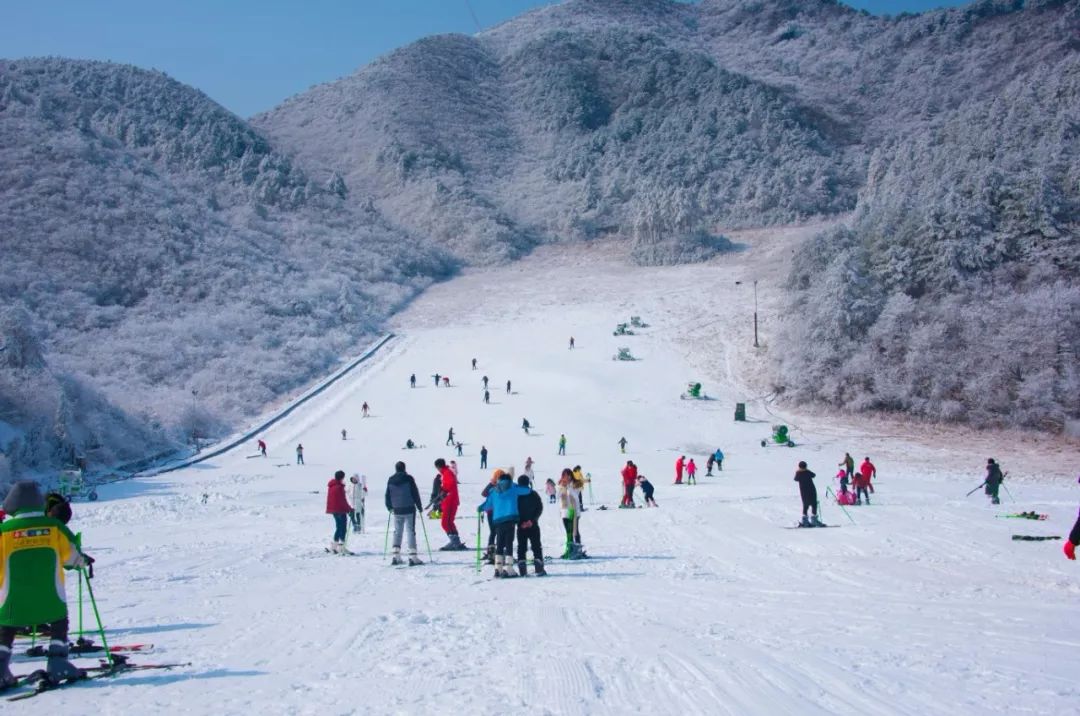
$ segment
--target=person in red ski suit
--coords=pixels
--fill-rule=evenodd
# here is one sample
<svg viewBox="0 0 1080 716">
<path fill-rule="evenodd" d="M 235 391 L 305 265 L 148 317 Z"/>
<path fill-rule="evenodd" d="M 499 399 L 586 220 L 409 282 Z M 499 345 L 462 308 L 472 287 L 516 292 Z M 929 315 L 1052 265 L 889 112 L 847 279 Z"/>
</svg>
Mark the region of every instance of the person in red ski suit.
<svg viewBox="0 0 1080 716">
<path fill-rule="evenodd" d="M 626 506 L 633 506 L 633 492 L 638 473 L 637 467 L 633 462 L 628 460 L 625 467 L 622 469 L 621 474 L 624 487 L 624 493 L 621 505 Z"/>
<path fill-rule="evenodd" d="M 444 459 L 440 458 L 433 463 L 441 475 L 441 489 L 444 495 L 441 505 L 441 525 L 450 541 L 441 549 L 445 551 L 466 549 L 460 540 L 454 520 L 460 503 L 457 477 Z"/>
<path fill-rule="evenodd" d="M 873 494 L 874 489 L 871 481 L 873 477 L 876 477 L 876 468 L 871 461 L 869 457 L 865 457 L 859 468 L 859 472 L 863 477 L 870 493 Z"/>
<path fill-rule="evenodd" d="M 876 469 L 867 457 L 856 472 L 853 479 L 855 488 L 856 498 L 856 504 L 860 504 L 864 498 L 867 504 L 870 505 L 869 492 L 871 477 L 876 474 Z"/>
<path fill-rule="evenodd" d="M 676 478 L 674 484 L 682 484 L 682 479 L 683 471 L 685 460 L 685 456 L 681 456 L 676 460 L 675 467 Z"/>
</svg>

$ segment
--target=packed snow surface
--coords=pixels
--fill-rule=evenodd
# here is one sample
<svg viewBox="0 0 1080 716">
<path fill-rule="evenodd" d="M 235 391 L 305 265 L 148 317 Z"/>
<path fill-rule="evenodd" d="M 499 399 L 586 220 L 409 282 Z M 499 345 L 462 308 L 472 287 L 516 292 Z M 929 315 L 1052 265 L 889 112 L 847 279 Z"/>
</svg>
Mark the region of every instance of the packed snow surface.
<svg viewBox="0 0 1080 716">
<path fill-rule="evenodd" d="M 176 671 L 130 673 L 4 706 L 4 713 L 157 713 L 530 713 L 895 714 L 1079 713 L 1079 568 L 1061 555 L 1061 541 L 1016 542 L 1012 534 L 1065 535 L 1077 512 L 1076 446 L 1034 442 L 1022 435 L 779 413 L 754 366 L 763 361 L 795 231 L 733 234 L 742 249 L 701 266 L 630 268 L 607 244 L 545 249 L 512 266 L 473 272 L 430 290 L 397 319 L 397 336 L 371 361 L 265 434 L 270 456 L 257 458 L 254 444 L 186 470 L 105 487 L 98 503 L 78 503 L 73 524 L 96 563 L 95 594 L 112 643 L 154 642 L 156 651 L 135 661 L 192 663 Z M 480 445 L 488 447 L 490 467 L 521 467 L 531 455 L 539 483 L 578 463 L 593 477 L 580 527 L 590 560 L 564 562 L 558 510 L 548 504 L 541 520 L 550 577 L 497 581 L 475 568 L 475 552 L 421 551 L 426 566 L 392 569 L 383 555 L 386 520 L 381 495 L 396 460 L 405 460 L 426 501 L 437 457 L 455 458 L 444 444 L 450 426 L 462 441 L 460 532 L 470 548 L 476 544 L 476 505 L 491 470 L 478 469 Z M 333 520 L 324 513 L 327 482 L 336 469 L 368 476 L 368 532 L 348 535 L 354 558 L 328 555 Z M 872 458 L 880 470 L 872 505 L 847 508 L 854 523 L 825 495 L 845 451 Z M 824 520 L 840 529 L 791 530 L 800 513 L 794 466 L 802 459 L 816 472 Z M 656 486 L 657 509 L 620 510 L 618 469 L 631 458 Z M 997 457 L 1009 473 L 1004 504 L 994 508 L 976 487 L 987 456 Z M 698 486 L 673 486 L 673 463 L 683 453 L 700 465 Z M 791 425 L 796 448 L 759 446 L 779 421 Z M 651 325 L 634 337 L 613 337 L 613 328 L 635 314 Z M 757 280 L 763 347 L 752 348 L 753 281 Z M 705 478 L 705 456 L 719 446 L 726 454 L 723 471 Z M 679 400 L 690 380 L 701 381 L 710 401 Z M 1000 517 L 1023 509 L 1051 515 L 1044 523 Z M 437 521 L 423 520 L 433 550 L 446 542 Z M 748 403 L 748 422 L 732 421 L 735 401 Z M 618 347 L 630 347 L 638 362 L 612 361 Z M 491 405 L 482 402 L 481 376 L 491 378 Z M 450 376 L 451 388 L 433 386 L 435 372 Z M 294 465 L 296 444 L 303 443 L 307 465 Z M 568 441 L 566 458 L 555 455 L 562 433 Z M 408 437 L 424 447 L 404 451 Z"/>
</svg>

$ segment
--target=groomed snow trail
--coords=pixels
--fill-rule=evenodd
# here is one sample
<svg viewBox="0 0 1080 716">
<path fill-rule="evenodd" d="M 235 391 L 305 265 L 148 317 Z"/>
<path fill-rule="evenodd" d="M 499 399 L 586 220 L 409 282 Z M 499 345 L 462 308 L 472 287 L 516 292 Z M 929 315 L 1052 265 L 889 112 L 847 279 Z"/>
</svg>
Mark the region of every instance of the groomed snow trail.
<svg viewBox="0 0 1080 716">
<path fill-rule="evenodd" d="M 255 445 L 183 471 L 104 488 L 101 503 L 77 504 L 74 524 L 98 562 L 95 589 L 112 643 L 155 642 L 158 651 L 138 661 L 192 661 L 191 668 L 98 681 L 4 707 L 7 714 L 48 707 L 59 713 L 392 713 L 687 714 L 960 714 L 1080 712 L 1075 656 L 1080 645 L 1080 570 L 1061 556 L 1061 542 L 1012 542 L 1011 533 L 1065 535 L 1077 511 L 1076 448 L 942 430 L 788 415 L 798 448 L 759 447 L 777 411 L 764 403 L 751 339 L 752 281 L 757 278 L 766 346 L 791 236 L 746 235 L 744 250 L 702 266 L 645 269 L 626 266 L 609 244 L 543 251 L 511 267 L 473 272 L 431 290 L 396 320 L 397 337 L 373 361 L 265 434 L 271 455 L 254 459 Z M 382 492 L 396 460 L 405 460 L 426 501 L 437 456 L 454 457 L 444 444 L 449 426 L 463 442 L 460 533 L 474 547 L 480 489 L 491 473 L 478 468 L 480 446 L 488 446 L 490 468 L 516 466 L 533 456 L 539 483 L 578 463 L 594 478 L 581 529 L 591 560 L 561 562 L 562 535 L 556 507 L 547 505 L 541 522 L 551 577 L 498 582 L 474 570 L 474 552 L 439 553 L 423 568 L 393 569 L 384 561 Z M 355 558 L 326 555 L 333 525 L 324 512 L 326 483 L 336 468 L 368 475 L 368 533 L 348 536 Z M 873 505 L 849 508 L 854 525 L 824 495 L 844 451 L 873 457 L 880 473 Z M 802 458 L 815 470 L 828 530 L 788 530 L 800 513 L 793 467 Z M 659 509 L 618 510 L 618 469 L 631 458 L 656 485 Z M 992 509 L 980 493 L 965 499 L 989 454 L 1003 460 L 1016 501 Z M 700 466 L 698 486 L 672 486 L 674 459 L 692 455 Z M 635 314 L 652 325 L 635 337 L 612 337 L 613 327 Z M 718 446 L 727 454 L 723 472 L 705 477 L 705 456 Z M 1031 509 L 1052 515 L 1046 523 L 996 518 L 997 514 Z M 712 401 L 679 400 L 690 379 L 700 380 Z M 437 522 L 424 520 L 433 550 L 446 542 Z M 731 420 L 736 400 L 749 402 L 750 423 Z M 629 346 L 640 362 L 613 362 L 617 347 Z M 482 375 L 491 378 L 491 405 L 482 404 Z M 569 439 L 566 458 L 555 455 L 560 433 Z M 434 387 L 434 372 L 450 376 L 451 388 Z M 295 444 L 304 443 L 306 466 L 295 465 Z M 425 446 L 403 451 L 407 437 Z"/>
</svg>

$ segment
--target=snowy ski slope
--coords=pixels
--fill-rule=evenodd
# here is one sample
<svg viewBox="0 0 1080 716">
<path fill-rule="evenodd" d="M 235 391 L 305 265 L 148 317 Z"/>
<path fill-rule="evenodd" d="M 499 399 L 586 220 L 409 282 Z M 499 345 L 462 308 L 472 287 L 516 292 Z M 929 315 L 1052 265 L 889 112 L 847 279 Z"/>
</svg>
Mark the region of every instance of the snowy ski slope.
<svg viewBox="0 0 1080 716">
<path fill-rule="evenodd" d="M 804 415 L 778 416 L 761 398 L 750 330 L 753 279 L 758 285 L 764 345 L 795 231 L 740 234 L 743 250 L 702 266 L 642 269 L 623 265 L 604 244 L 544 251 L 511 266 L 474 272 L 430 290 L 396 320 L 396 338 L 365 366 L 267 432 L 269 458 L 254 458 L 254 445 L 179 472 L 106 487 L 98 504 L 77 504 L 74 526 L 97 561 L 95 589 L 112 643 L 154 642 L 157 650 L 139 661 L 192 661 L 188 669 L 120 675 L 3 707 L 11 715 L 54 707 L 56 713 L 329 714 L 369 713 L 718 714 L 1080 714 L 1079 639 L 1080 568 L 1061 557 L 1061 542 L 1012 542 L 1012 533 L 1065 535 L 1077 511 L 1077 448 L 1026 436 Z M 405 459 L 425 498 L 449 427 L 463 440 L 460 531 L 475 546 L 479 492 L 489 473 L 478 469 L 480 445 L 488 446 L 490 467 L 521 465 L 531 455 L 540 481 L 576 463 L 592 474 L 594 493 L 580 526 L 591 560 L 563 563 L 558 512 L 550 505 L 541 518 L 550 577 L 497 581 L 474 570 L 474 552 L 439 553 L 424 567 L 393 569 L 383 558 L 382 490 L 396 460 Z M 872 457 L 880 471 L 874 505 L 849 508 L 854 524 L 833 504 L 823 501 L 823 518 L 840 529 L 799 530 L 794 463 L 807 459 L 823 495 L 845 450 Z M 368 533 L 349 536 L 354 558 L 327 555 L 333 522 L 324 513 L 326 482 L 336 468 L 368 475 Z M 659 509 L 616 510 L 620 488 L 617 471 L 628 457 L 656 484 Z M 980 493 L 965 499 L 990 455 L 1003 461 L 1015 501 L 992 509 Z M 701 465 L 698 486 L 672 487 L 673 461 L 684 453 Z M 793 426 L 797 448 L 760 447 L 759 442 L 781 418 Z M 639 336 L 614 338 L 613 327 L 635 314 L 652 324 Z M 705 455 L 718 446 L 728 455 L 721 476 L 704 477 Z M 1046 523 L 997 518 L 997 514 L 1030 509 L 1051 514 Z M 702 381 L 710 401 L 679 400 L 689 379 Z M 433 550 L 445 542 L 437 522 L 425 521 Z M 640 362 L 612 362 L 618 346 L 629 346 Z M 736 400 L 748 402 L 749 422 L 731 420 Z M 492 405 L 483 405 L 480 378 L 492 378 Z M 433 387 L 434 372 L 450 375 L 452 388 Z M 560 432 L 569 439 L 566 458 L 555 455 Z M 305 446 L 306 466 L 293 465 L 297 442 Z M 535 428 L 527 437 L 519 427 L 526 416 Z M 623 435 L 630 441 L 624 457 L 615 442 Z M 407 437 L 426 447 L 405 452 Z M 374 414 L 360 418 L 364 400 Z"/>
</svg>

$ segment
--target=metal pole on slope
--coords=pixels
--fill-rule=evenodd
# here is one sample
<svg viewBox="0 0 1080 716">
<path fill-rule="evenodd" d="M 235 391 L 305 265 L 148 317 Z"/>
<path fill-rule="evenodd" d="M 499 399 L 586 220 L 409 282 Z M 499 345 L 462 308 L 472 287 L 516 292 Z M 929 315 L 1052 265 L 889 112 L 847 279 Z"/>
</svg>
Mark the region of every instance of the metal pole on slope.
<svg viewBox="0 0 1080 716">
<path fill-rule="evenodd" d="M 985 481 L 981 483 L 977 486 L 977 487 L 968 492 L 965 496 L 969 496 L 981 488 L 985 486 L 986 482 Z"/>
<path fill-rule="evenodd" d="M 426 517 L 421 509 L 418 514 L 424 535 L 425 542 L 429 556 L 429 562 L 433 562 L 433 556 L 426 528 Z"/>
<path fill-rule="evenodd" d="M 757 290 L 757 286 L 758 280 L 753 280 L 754 302 L 754 346 L 755 348 L 759 347 L 758 336 L 758 313 Z"/>
<path fill-rule="evenodd" d="M 827 487 L 826 492 L 827 496 L 831 494 L 833 498 L 837 500 L 838 505 L 853 524 L 857 524 L 855 522 L 844 506 L 840 503 L 836 494 L 832 491 L 831 487 Z"/>
<path fill-rule="evenodd" d="M 108 646 L 100 615 L 93 592 L 90 579 L 91 577 L 85 568 L 79 568 L 79 572 L 86 581 L 87 592 L 89 596 L 98 626 L 99 635 L 110 667 L 114 666 L 114 659 L 111 651 Z M 92 562 L 90 568 L 92 572 Z"/>
<path fill-rule="evenodd" d="M 389 543 L 389 532 L 391 516 L 391 512 L 388 510 L 387 519 L 387 523 L 385 536 L 384 541 L 384 554 L 383 556 L 385 560 L 388 553 Z"/>
<path fill-rule="evenodd" d="M 478 523 L 476 542 L 477 546 L 476 549 L 476 570 L 479 574 L 481 570 L 481 552 L 482 530 L 482 519 L 483 513 L 480 511 L 477 512 Z"/>
</svg>

